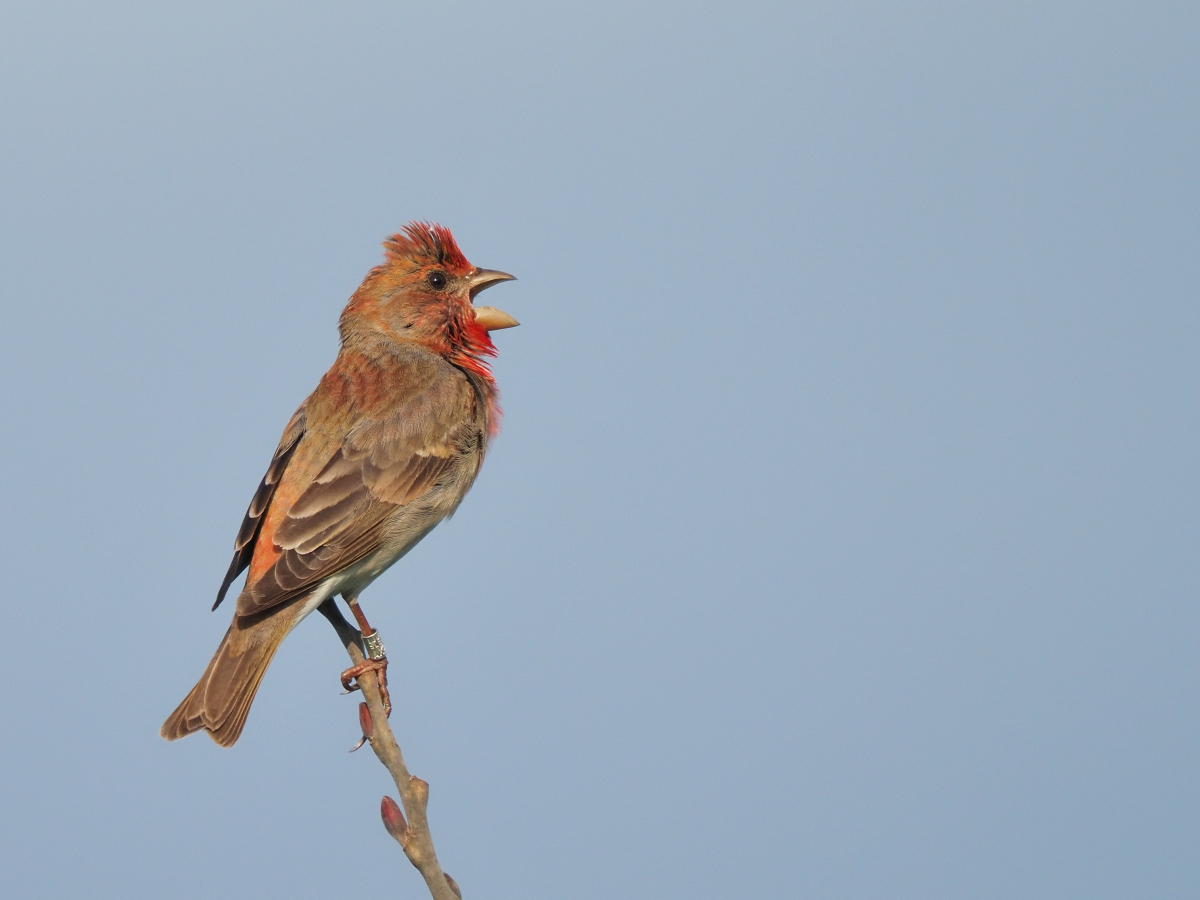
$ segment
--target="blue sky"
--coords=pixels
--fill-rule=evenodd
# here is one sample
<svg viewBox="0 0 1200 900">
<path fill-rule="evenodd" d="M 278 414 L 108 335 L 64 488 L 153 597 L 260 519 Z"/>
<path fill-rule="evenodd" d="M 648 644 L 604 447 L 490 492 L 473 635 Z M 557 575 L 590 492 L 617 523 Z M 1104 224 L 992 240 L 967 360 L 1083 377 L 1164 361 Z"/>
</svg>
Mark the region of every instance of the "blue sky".
<svg viewBox="0 0 1200 900">
<path fill-rule="evenodd" d="M 390 895 L 421 897 L 425 888 L 377 820 L 387 773 L 367 754 L 346 755 L 357 737 L 355 698 L 338 696 L 344 652 L 317 616 L 288 637 L 233 751 L 198 737 L 167 745 L 156 728 L 197 678 L 229 621 L 210 610 L 243 512 L 288 417 L 335 356 L 337 314 L 390 233 L 414 218 L 450 226 L 471 262 L 519 276 L 487 296 L 523 323 L 497 336 L 505 427 L 464 507 L 362 597 L 390 648 L 396 729 L 413 771 L 431 783 L 430 818 L 443 864 L 470 897 L 1194 897 L 1200 884 L 1197 696 L 1198 198 L 1197 8 L 1187 4 L 555 4 L 215 3 L 175 6 L 41 2 L 0 9 L 0 249 L 3 517 L 9 622 L 0 635 L 3 882 L 31 897 L 317 897 L 369 882 Z"/>
</svg>

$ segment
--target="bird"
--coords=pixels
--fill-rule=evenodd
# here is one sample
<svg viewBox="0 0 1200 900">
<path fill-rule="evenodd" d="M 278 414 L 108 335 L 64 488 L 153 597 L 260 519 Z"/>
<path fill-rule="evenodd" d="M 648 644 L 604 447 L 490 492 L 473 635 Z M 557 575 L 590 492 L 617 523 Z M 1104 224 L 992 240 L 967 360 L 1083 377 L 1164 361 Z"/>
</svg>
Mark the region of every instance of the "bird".
<svg viewBox="0 0 1200 900">
<path fill-rule="evenodd" d="M 386 687 L 386 655 L 358 603 L 359 593 L 457 509 L 475 480 L 501 419 L 497 388 L 487 359 L 497 354 L 489 332 L 518 325 L 516 319 L 497 308 L 473 305 L 478 293 L 515 276 L 470 265 L 448 228 L 427 222 L 412 222 L 384 241 L 384 262 L 369 271 L 339 318 L 340 349 L 334 363 L 290 419 L 240 526 L 232 559 L 212 608 L 216 610 L 241 572 L 248 571 L 227 632 L 197 684 L 163 724 L 159 735 L 172 741 L 203 729 L 220 746 L 230 747 L 239 739 L 262 678 L 283 639 L 311 612 L 340 594 L 358 620 L 370 658 L 342 674 L 345 687 L 367 670 L 375 670 Z"/>
</svg>

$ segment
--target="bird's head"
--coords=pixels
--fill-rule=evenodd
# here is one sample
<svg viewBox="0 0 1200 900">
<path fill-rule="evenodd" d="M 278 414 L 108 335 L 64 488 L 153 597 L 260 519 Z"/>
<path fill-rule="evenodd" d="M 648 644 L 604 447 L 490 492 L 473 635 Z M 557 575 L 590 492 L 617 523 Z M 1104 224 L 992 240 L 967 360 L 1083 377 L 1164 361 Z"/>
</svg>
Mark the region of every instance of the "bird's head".
<svg viewBox="0 0 1200 900">
<path fill-rule="evenodd" d="M 507 273 L 478 268 L 467 261 L 449 230 L 436 224 L 413 222 L 384 242 L 385 262 L 372 270 L 346 306 L 341 325 L 343 341 L 362 328 L 399 340 L 415 343 L 487 375 L 487 367 L 481 358 L 495 355 L 495 348 L 487 332 L 518 325 L 512 316 L 491 307 L 475 307 L 474 298 L 488 287 L 515 278 Z"/>
</svg>

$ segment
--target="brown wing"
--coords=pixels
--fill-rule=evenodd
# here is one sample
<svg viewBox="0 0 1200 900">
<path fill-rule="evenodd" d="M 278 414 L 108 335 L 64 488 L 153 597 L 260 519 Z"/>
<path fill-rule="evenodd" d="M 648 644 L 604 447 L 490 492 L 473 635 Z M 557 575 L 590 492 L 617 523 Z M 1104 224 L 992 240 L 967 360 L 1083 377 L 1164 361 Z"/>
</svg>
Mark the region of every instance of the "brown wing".
<svg viewBox="0 0 1200 900">
<path fill-rule="evenodd" d="M 403 507 L 422 497 L 440 483 L 461 480 L 463 492 L 469 486 L 483 448 L 486 423 L 473 386 L 455 369 L 433 378 L 410 377 L 403 380 L 399 397 L 394 395 L 373 415 L 360 415 L 344 429 L 311 427 L 298 453 L 320 466 L 305 484 L 304 462 L 287 470 L 283 494 L 295 499 L 284 509 L 277 504 L 257 536 L 250 581 L 238 600 L 238 615 L 253 615 L 299 596 L 329 576 L 367 556 L 380 545 L 385 524 Z"/>
<path fill-rule="evenodd" d="M 236 538 L 234 555 L 212 607 L 213 611 L 220 605 L 233 581 L 249 566 L 254 551 L 255 541 L 261 528 L 264 515 L 268 509 L 275 492 L 294 451 L 305 431 L 305 405 L 301 404 L 287 425 L 267 471 L 253 497 Z"/>
</svg>

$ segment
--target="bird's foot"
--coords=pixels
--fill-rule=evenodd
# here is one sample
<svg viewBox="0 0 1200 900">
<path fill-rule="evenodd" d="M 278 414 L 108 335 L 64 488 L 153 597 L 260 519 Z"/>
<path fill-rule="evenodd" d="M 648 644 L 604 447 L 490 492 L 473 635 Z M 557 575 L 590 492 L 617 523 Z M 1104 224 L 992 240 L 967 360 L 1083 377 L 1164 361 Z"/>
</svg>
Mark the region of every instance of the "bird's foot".
<svg viewBox="0 0 1200 900">
<path fill-rule="evenodd" d="M 341 682 L 344 689 L 348 692 L 361 689 L 360 683 L 355 683 L 362 674 L 372 671 L 376 676 L 385 712 L 389 717 L 392 710 L 386 675 L 388 663 L 387 657 L 382 655 L 377 658 L 369 658 L 358 664 L 344 671 L 341 675 Z"/>
<path fill-rule="evenodd" d="M 344 688 L 348 691 L 359 689 L 359 685 L 350 686 L 360 675 L 370 671 L 375 671 L 386 715 L 390 717 L 391 706 L 386 677 L 387 661 L 385 649 L 379 633 L 368 622 L 358 603 L 357 594 L 343 594 L 351 611 L 359 625 L 363 649 L 366 659 L 342 673 L 341 680 Z"/>
</svg>

